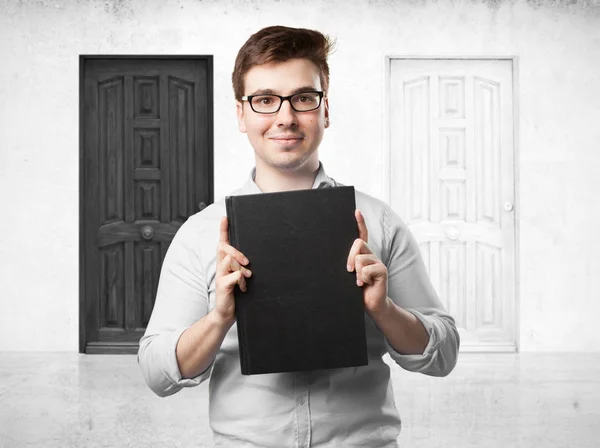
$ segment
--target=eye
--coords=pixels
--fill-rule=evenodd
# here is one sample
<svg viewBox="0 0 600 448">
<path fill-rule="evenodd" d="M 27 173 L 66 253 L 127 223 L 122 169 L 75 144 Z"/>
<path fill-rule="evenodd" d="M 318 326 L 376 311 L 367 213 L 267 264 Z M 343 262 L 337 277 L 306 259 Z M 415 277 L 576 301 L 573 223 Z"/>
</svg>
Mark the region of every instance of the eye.
<svg viewBox="0 0 600 448">
<path fill-rule="evenodd" d="M 265 96 L 263 97 L 261 97 L 255 98 L 255 102 L 261 105 L 271 105 L 274 101 L 273 97 Z"/>
<path fill-rule="evenodd" d="M 298 102 L 305 103 L 309 103 L 313 101 L 314 101 L 314 97 L 307 95 L 300 95 L 297 99 Z"/>
</svg>

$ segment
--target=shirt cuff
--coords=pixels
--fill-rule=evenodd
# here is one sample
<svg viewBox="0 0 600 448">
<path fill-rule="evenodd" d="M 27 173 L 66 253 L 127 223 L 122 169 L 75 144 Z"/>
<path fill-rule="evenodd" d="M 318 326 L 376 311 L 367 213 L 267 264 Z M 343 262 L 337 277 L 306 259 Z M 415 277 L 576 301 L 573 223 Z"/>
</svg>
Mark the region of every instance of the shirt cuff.
<svg viewBox="0 0 600 448">
<path fill-rule="evenodd" d="M 384 338 L 386 348 L 392 359 L 400 366 L 409 371 L 425 373 L 430 373 L 431 369 L 435 366 L 436 356 L 438 349 L 443 343 L 446 337 L 446 331 L 444 325 L 433 317 L 424 315 L 418 311 L 411 309 L 404 309 L 413 314 L 424 326 L 429 336 L 429 341 L 423 353 L 421 354 L 401 354 L 395 350 L 385 337 Z"/>
<path fill-rule="evenodd" d="M 199 385 L 209 377 L 211 372 L 214 361 L 202 372 L 198 375 L 192 378 L 182 378 L 179 368 L 176 356 L 176 349 L 179 339 L 183 333 L 189 327 L 184 327 L 171 333 L 168 338 L 164 338 L 167 345 L 164 352 L 166 354 L 163 369 L 165 375 L 174 387 L 179 390 L 183 387 L 191 387 Z"/>
</svg>

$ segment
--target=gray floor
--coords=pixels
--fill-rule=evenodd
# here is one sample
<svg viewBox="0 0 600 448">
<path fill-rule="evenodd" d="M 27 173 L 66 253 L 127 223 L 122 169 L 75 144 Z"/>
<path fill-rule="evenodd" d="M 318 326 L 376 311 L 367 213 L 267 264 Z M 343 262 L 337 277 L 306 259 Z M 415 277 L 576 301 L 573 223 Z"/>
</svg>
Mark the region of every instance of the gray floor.
<svg viewBox="0 0 600 448">
<path fill-rule="evenodd" d="M 400 440 L 402 447 L 504 447 L 600 447 L 600 354 L 527 354 L 462 354 L 454 372 L 447 378 L 432 378 L 406 372 L 397 367 L 393 369 L 396 403 L 404 421 Z M 0 357 L 0 448 L 23 447 L 210 447 L 212 438 L 207 417 L 207 384 L 183 391 L 166 399 L 158 398 L 145 386 L 134 356 L 86 355 L 67 353 L 33 353 L 1 352 Z"/>
</svg>

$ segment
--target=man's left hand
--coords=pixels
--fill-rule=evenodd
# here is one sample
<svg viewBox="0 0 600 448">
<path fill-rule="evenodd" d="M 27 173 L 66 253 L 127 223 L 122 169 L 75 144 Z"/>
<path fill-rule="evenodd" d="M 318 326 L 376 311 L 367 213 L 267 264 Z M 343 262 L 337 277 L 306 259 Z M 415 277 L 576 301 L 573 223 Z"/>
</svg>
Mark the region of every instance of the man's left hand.
<svg viewBox="0 0 600 448">
<path fill-rule="evenodd" d="M 364 218 L 360 210 L 355 209 L 355 217 L 358 225 L 359 233 L 359 238 L 354 241 L 350 251 L 347 263 L 349 273 L 356 269 L 357 285 L 363 288 L 363 299 L 366 310 L 371 315 L 379 313 L 387 306 L 387 268 L 383 263 L 371 250 L 368 245 L 368 232 Z"/>
</svg>

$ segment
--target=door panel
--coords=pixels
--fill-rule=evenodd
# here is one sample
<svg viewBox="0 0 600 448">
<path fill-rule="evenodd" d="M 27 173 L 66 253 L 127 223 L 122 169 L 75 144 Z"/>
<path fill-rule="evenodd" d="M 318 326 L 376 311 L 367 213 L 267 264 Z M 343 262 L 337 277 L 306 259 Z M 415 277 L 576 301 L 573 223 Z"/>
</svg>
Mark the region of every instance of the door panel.
<svg viewBox="0 0 600 448">
<path fill-rule="evenodd" d="M 197 212 L 199 203 L 209 204 L 213 202 L 212 131 L 212 62 L 210 57 L 182 58 L 83 58 L 83 102 L 82 193 L 85 197 L 82 208 L 82 229 L 84 236 L 82 263 L 82 324 L 84 328 L 80 350 L 89 353 L 137 353 L 139 338 L 143 335 L 153 307 L 162 261 L 174 234 L 189 216 Z"/>
<path fill-rule="evenodd" d="M 443 303 L 456 320 L 461 336 L 461 350 L 515 351 L 516 343 L 515 279 L 514 172 L 512 70 L 512 60 L 422 59 L 393 59 L 390 66 L 391 148 L 391 205 L 405 220 L 418 241 L 432 281 Z"/>
</svg>

